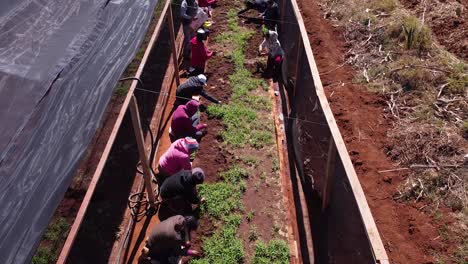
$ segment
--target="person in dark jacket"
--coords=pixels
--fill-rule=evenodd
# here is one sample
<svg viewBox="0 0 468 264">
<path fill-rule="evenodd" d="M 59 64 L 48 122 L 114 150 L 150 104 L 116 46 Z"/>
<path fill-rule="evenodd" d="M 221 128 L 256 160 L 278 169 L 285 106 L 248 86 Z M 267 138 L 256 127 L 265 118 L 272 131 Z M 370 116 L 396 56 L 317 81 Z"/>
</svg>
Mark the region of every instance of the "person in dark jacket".
<svg viewBox="0 0 468 264">
<path fill-rule="evenodd" d="M 190 231 L 196 229 L 198 225 L 197 220 L 192 216 L 185 217 L 181 215 L 175 215 L 157 224 L 151 232 L 149 237 L 146 240 L 146 244 L 141 253 L 139 259 L 139 263 L 144 264 L 177 264 L 182 256 L 198 256 L 201 254 L 195 250 L 191 250 Z"/>
<path fill-rule="evenodd" d="M 176 92 L 177 100 L 177 104 L 184 104 L 191 100 L 193 95 L 200 95 L 210 101 L 217 104 L 222 103 L 204 91 L 204 87 L 207 83 L 207 79 L 205 75 L 201 74 L 200 75 L 191 77 L 189 78 L 177 88 Z"/>
<path fill-rule="evenodd" d="M 199 204 L 201 200 L 197 192 L 196 185 L 204 183 L 205 174 L 201 168 L 195 168 L 191 170 L 183 170 L 173 175 L 166 179 L 161 187 L 160 192 L 161 197 L 165 200 L 175 200 L 179 199 L 186 203 L 195 204 Z"/>
<path fill-rule="evenodd" d="M 265 12 L 265 11 L 267 7 L 267 0 L 246 0 L 245 3 L 245 8 L 237 13 L 237 15 L 240 15 L 248 11 L 249 10 L 253 9 L 261 13 Z"/>
<path fill-rule="evenodd" d="M 180 16 L 182 20 L 184 39 L 184 57 L 189 58 L 191 49 L 190 40 L 194 37 L 195 33 L 193 29 L 192 29 L 190 25 L 192 21 L 196 19 L 196 17 L 198 10 L 198 4 L 197 0 L 184 0 L 181 2 L 180 11 Z"/>
<path fill-rule="evenodd" d="M 184 105 L 178 106 L 173 115 L 171 125 L 171 130 L 170 135 L 171 143 L 180 138 L 189 137 L 195 138 L 199 142 L 201 138 L 205 133 L 205 130 L 208 124 L 199 124 L 199 116 L 198 112 L 200 104 L 197 100 L 191 100 Z"/>
<path fill-rule="evenodd" d="M 276 31 L 276 27 L 278 22 L 280 18 L 279 9 L 277 3 L 274 2 L 274 0 L 267 0 L 267 7 L 265 11 L 262 15 L 262 17 L 264 21 L 265 27 L 269 30 L 271 30 Z"/>
</svg>

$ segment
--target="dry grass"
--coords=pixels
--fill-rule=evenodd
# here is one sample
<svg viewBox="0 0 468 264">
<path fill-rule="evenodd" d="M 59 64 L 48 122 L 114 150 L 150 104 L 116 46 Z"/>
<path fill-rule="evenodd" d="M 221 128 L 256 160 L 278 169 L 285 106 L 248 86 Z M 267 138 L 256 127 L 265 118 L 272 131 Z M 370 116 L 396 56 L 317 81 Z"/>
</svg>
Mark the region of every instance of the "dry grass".
<svg viewBox="0 0 468 264">
<path fill-rule="evenodd" d="M 389 156 L 401 167 L 407 168 L 411 169 L 410 175 L 404 184 L 397 193 L 396 198 L 402 200 L 417 200 L 426 199 L 434 205 L 441 203 L 449 207 L 454 211 L 461 211 L 467 207 L 468 195 L 468 177 L 466 177 L 467 170 L 464 166 L 464 156 L 468 149 L 465 148 L 465 140 L 452 128 L 426 124 L 416 123 L 410 124 L 407 123 L 398 125 L 399 129 L 391 132 L 390 136 L 393 141 L 387 149 Z"/>
</svg>

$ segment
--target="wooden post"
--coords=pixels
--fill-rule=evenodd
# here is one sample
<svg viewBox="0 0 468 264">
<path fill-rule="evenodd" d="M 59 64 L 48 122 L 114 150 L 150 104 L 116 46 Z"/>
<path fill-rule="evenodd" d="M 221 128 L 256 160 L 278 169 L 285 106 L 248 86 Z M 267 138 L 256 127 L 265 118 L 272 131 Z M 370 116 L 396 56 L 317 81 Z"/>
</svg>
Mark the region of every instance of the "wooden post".
<svg viewBox="0 0 468 264">
<path fill-rule="evenodd" d="M 142 168 L 143 170 L 143 175 L 145 183 L 148 198 L 151 208 L 155 208 L 155 196 L 153 192 L 152 185 L 152 179 L 153 175 L 151 170 L 149 166 L 149 162 L 146 154 L 143 134 L 138 109 L 137 100 L 133 94 L 129 107 L 130 107 L 131 116 L 133 127 L 135 133 L 138 150 Z"/>
<path fill-rule="evenodd" d="M 335 167 L 337 151 L 334 142 L 332 135 L 330 135 L 330 139 L 327 159 L 326 170 L 325 179 L 323 184 L 322 193 L 322 211 L 326 209 L 328 207 L 329 203 L 331 190 L 333 186 L 333 184 L 335 173 Z"/>
<path fill-rule="evenodd" d="M 175 71 L 174 71 L 176 79 L 176 83 L 178 87 L 180 84 L 179 68 L 177 54 L 177 50 L 175 42 L 174 24 L 173 21 L 172 9 L 171 5 L 169 5 L 168 16 L 168 20 L 170 35 L 170 40 L 172 48 L 172 54 L 174 67 Z"/>
</svg>

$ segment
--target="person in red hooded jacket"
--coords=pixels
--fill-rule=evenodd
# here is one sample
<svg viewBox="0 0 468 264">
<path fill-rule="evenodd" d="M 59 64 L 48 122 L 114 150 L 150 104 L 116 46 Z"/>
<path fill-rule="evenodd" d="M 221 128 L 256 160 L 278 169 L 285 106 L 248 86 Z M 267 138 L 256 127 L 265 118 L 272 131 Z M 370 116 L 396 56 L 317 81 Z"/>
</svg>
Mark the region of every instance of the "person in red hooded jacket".
<svg viewBox="0 0 468 264">
<path fill-rule="evenodd" d="M 207 32 L 202 29 L 198 29 L 197 34 L 190 42 L 191 46 L 191 67 L 189 70 L 189 75 L 196 75 L 204 73 L 205 69 L 206 61 L 214 55 L 214 53 L 208 50 L 205 45 L 203 41 L 207 38 Z"/>
<path fill-rule="evenodd" d="M 178 106 L 174 113 L 172 118 L 171 129 L 170 138 L 171 136 L 171 143 L 178 139 L 186 137 L 190 137 L 195 138 L 198 142 L 204 134 L 204 129 L 208 126 L 205 124 L 199 124 L 199 116 L 198 111 L 200 104 L 197 100 L 191 100 L 184 105 Z"/>
</svg>

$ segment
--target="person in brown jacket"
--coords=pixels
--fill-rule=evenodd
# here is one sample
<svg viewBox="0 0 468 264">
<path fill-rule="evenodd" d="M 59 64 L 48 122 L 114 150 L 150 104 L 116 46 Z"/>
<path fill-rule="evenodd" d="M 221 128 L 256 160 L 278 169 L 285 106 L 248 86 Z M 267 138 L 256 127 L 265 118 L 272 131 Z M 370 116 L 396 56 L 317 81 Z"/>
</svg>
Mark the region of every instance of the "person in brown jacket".
<svg viewBox="0 0 468 264">
<path fill-rule="evenodd" d="M 141 256 L 139 258 L 139 263 L 150 264 L 177 264 L 181 258 L 181 256 L 198 256 L 201 254 L 195 250 L 190 249 L 191 244 L 190 241 L 190 231 L 196 229 L 198 224 L 196 219 L 192 216 L 175 215 L 157 224 L 150 234 L 146 241 L 146 246 L 143 248 Z"/>
</svg>

